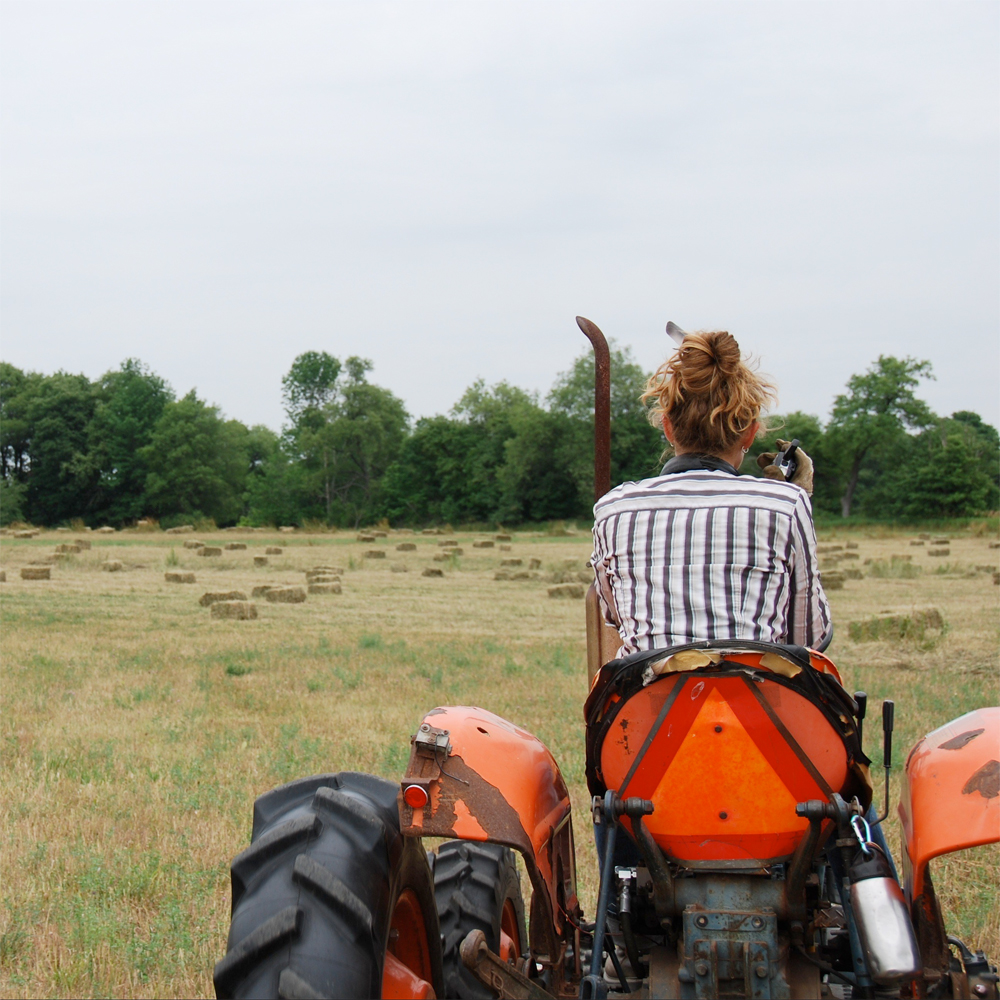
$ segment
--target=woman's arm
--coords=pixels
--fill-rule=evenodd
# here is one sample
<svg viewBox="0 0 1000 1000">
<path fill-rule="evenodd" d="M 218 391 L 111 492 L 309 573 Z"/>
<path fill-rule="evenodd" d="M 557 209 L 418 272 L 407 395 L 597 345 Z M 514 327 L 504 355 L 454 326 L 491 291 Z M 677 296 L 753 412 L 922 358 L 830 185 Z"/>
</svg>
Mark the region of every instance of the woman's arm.
<svg viewBox="0 0 1000 1000">
<path fill-rule="evenodd" d="M 815 529 L 810 501 L 806 493 L 801 492 L 795 508 L 792 523 L 792 598 L 789 610 L 789 637 L 792 642 L 814 649 L 826 636 L 832 627 L 832 619 L 828 600 L 822 587 L 818 566 Z"/>
</svg>

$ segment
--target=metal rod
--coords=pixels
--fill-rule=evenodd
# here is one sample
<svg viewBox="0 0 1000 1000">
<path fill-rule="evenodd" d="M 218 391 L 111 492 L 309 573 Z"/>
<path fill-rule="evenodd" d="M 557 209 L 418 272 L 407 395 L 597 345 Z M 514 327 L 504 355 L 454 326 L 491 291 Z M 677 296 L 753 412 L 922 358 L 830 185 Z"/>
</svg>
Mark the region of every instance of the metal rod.
<svg viewBox="0 0 1000 1000">
<path fill-rule="evenodd" d="M 595 385 L 594 480 L 595 502 L 611 490 L 610 453 L 610 353 L 606 339 L 601 330 L 593 323 L 584 317 L 576 316 L 576 322 L 592 344 L 595 360 Z"/>
</svg>

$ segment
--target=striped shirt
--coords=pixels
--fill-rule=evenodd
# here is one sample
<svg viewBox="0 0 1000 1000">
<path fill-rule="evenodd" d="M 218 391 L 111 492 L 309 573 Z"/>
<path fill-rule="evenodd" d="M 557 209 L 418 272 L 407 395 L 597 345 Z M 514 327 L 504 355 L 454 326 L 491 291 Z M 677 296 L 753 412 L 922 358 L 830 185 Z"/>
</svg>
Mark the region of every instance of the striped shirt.
<svg viewBox="0 0 1000 1000">
<path fill-rule="evenodd" d="M 754 477 L 738 477 L 724 471 L 693 470 L 621 484 L 595 504 L 593 564 L 606 620 L 619 628 L 624 654 L 705 640 L 734 638 L 815 646 L 828 632 L 832 618 L 816 567 L 816 538 L 808 494 L 797 486 Z"/>
</svg>

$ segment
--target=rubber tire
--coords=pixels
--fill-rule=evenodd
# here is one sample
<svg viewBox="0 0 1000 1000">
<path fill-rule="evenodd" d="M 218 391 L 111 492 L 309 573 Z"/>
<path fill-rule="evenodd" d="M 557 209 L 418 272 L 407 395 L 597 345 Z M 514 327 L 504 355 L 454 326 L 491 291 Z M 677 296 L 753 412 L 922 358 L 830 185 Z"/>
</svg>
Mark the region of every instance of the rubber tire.
<svg viewBox="0 0 1000 1000">
<path fill-rule="evenodd" d="M 505 902 L 512 900 L 516 914 L 522 953 L 526 951 L 524 908 L 519 877 L 513 852 L 509 848 L 494 844 L 465 841 L 451 841 L 440 845 L 433 862 L 434 885 L 441 936 L 445 991 L 441 996 L 463 1000 L 491 1000 L 496 995 L 477 979 L 461 960 L 459 949 L 462 941 L 472 929 L 483 930 L 489 949 L 499 955 L 501 920 Z"/>
<path fill-rule="evenodd" d="M 232 919 L 226 955 L 215 967 L 214 980 L 217 998 L 362 998 L 381 997 L 383 964 L 395 900 L 408 887 L 416 894 L 425 920 L 435 992 L 442 996 L 440 938 L 431 871 L 420 840 L 400 835 L 397 802 L 398 784 L 354 771 L 303 778 L 264 794 L 255 803 L 251 846 L 232 861 Z"/>
</svg>

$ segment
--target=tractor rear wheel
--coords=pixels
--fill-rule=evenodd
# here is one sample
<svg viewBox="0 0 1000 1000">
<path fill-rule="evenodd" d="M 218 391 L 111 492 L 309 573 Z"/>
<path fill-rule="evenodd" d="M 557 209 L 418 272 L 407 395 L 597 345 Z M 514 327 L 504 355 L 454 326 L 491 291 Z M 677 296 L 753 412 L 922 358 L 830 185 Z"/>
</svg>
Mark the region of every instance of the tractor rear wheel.
<svg viewBox="0 0 1000 1000">
<path fill-rule="evenodd" d="M 445 997 L 463 1000 L 490 1000 L 494 995 L 462 962 L 459 952 L 461 942 L 470 931 L 477 929 L 484 931 L 488 948 L 508 961 L 513 962 L 527 953 L 524 929 L 524 907 L 514 853 L 508 848 L 494 844 L 465 841 L 451 841 L 441 845 L 433 861 L 434 884 L 442 943 Z"/>
<path fill-rule="evenodd" d="M 346 772 L 302 779 L 267 793 L 256 800 L 251 846 L 232 861 L 232 918 L 227 954 L 215 967 L 214 982 L 218 998 L 421 997 L 443 995 L 440 937 L 431 872 L 420 841 L 400 835 L 396 797 L 399 785 L 369 775 Z"/>
</svg>

